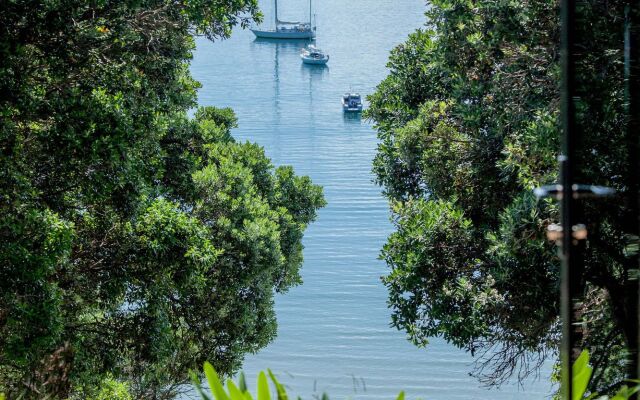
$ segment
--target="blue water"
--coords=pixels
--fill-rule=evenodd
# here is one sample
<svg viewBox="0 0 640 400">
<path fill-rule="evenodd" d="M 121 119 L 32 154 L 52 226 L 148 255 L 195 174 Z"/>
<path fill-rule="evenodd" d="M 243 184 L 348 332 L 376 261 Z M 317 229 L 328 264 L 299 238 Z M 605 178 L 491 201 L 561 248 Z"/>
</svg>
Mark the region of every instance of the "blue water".
<svg viewBox="0 0 640 400">
<path fill-rule="evenodd" d="M 304 284 L 277 298 L 278 338 L 258 354 L 248 356 L 243 367 L 250 382 L 255 382 L 256 371 L 270 367 L 292 391 L 306 400 L 327 391 L 333 399 L 392 399 L 401 390 L 406 390 L 409 399 L 538 399 L 547 397 L 551 389 L 546 370 L 538 380 L 527 384 L 524 389 L 512 384 L 498 391 L 482 388 L 469 374 L 472 360 L 467 354 L 435 338 L 426 349 L 419 349 L 407 342 L 403 333 L 389 327 L 390 313 L 386 304 L 387 293 L 379 278 L 386 272 L 386 265 L 376 258 L 391 229 L 387 204 L 378 187 L 372 183 L 371 164 L 377 141 L 375 132 L 367 121 L 343 116 L 340 104 L 341 94 L 351 88 L 368 95 L 387 74 L 385 66 L 390 49 L 404 41 L 409 33 L 423 25 L 425 5 L 422 0 L 322 0 L 314 3 L 318 26 L 317 45 L 327 51 L 331 58 L 327 68 L 302 65 L 298 55 L 302 42 L 259 41 L 248 31 L 236 30 L 230 40 L 213 43 L 199 38 L 191 72 L 203 85 L 199 95 L 199 104 L 233 108 L 239 117 L 239 128 L 234 131 L 235 138 L 259 142 L 276 165 L 292 164 L 298 173 L 311 176 L 314 182 L 324 186 L 328 206 L 320 211 L 318 220 L 309 227 L 304 239 L 305 261 L 302 273 Z M 308 9 L 306 0 L 280 0 L 281 19 L 304 19 Z M 263 4 L 268 19 L 272 5 Z"/>
</svg>

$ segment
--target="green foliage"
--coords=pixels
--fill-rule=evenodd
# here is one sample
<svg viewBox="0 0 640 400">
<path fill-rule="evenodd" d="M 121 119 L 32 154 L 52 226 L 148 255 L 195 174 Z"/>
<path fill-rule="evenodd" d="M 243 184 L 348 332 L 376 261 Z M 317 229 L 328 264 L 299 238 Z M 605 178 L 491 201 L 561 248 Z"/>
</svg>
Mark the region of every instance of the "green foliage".
<svg viewBox="0 0 640 400">
<path fill-rule="evenodd" d="M 593 371 L 592 367 L 588 364 L 589 360 L 589 356 L 588 351 L 584 350 L 580 355 L 574 363 L 573 366 L 572 387 L 574 391 L 573 396 L 574 400 L 583 398 L 585 393 L 587 389 L 588 383 L 591 378 Z"/>
<path fill-rule="evenodd" d="M 383 279 L 390 291 L 390 302 L 401 307 L 406 313 L 393 315 L 393 323 L 402 326 L 414 320 L 426 321 L 424 324 L 414 326 L 407 332 L 414 343 L 425 346 L 428 342 L 427 338 L 441 334 L 455 343 L 462 343 L 482 331 L 484 306 L 481 302 L 471 303 L 468 298 L 480 295 L 474 291 L 483 290 L 485 302 L 495 302 L 495 290 L 489 284 L 486 288 L 479 289 L 472 283 L 480 277 L 474 276 L 477 261 L 473 255 L 479 251 L 478 241 L 471 223 L 451 202 L 430 202 L 420 199 L 396 205 L 396 226 L 398 230 L 392 234 L 382 253 L 384 259 L 392 269 L 392 273 Z M 424 273 L 420 270 L 434 261 L 438 263 L 439 268 L 429 281 L 421 281 L 412 277 Z M 455 336 L 448 334 L 449 331 L 458 333 Z M 447 245 L 435 246 L 440 243 L 447 243 Z M 462 268 L 458 267 L 463 264 L 467 265 Z"/>
<path fill-rule="evenodd" d="M 0 247 L 0 388 L 10 398 L 89 397 L 101 384 L 116 391 L 118 381 L 127 387 L 133 398 L 173 398 L 189 379 L 188 371 L 211 359 L 224 374 L 237 370 L 245 353 L 257 351 L 276 336 L 273 295 L 301 282 L 302 234 L 324 204 L 322 189 L 305 177 L 296 176 L 290 167 L 274 167 L 257 144 L 235 142 L 230 133 L 238 122 L 232 109 L 199 108 L 192 119 L 187 114 L 195 107 L 198 85 L 188 73 L 196 33 L 215 39 L 227 37 L 233 27 L 260 18 L 256 0 L 123 1 L 125 2 L 58 0 L 45 2 L 13 1 L 0 4 Z"/>
<path fill-rule="evenodd" d="M 556 246 L 544 237 L 547 226 L 558 221 L 558 207 L 549 200 L 537 201 L 531 193 L 533 188 L 558 181 L 559 12 L 557 1 L 438 0 L 430 2 L 426 25 L 391 52 L 388 65 L 390 72 L 369 98 L 368 116 L 375 121 L 380 141 L 373 169 L 392 205 L 392 219 L 396 229 L 380 254 L 391 269 L 383 280 L 388 289 L 393 325 L 407 332 L 410 341 L 425 346 L 430 336 L 440 336 L 477 357 L 475 374 L 486 384 L 500 384 L 514 374 L 521 379 L 536 371 L 548 359 L 557 359 L 559 263 Z M 576 36 L 585 50 L 577 59 L 578 118 L 583 137 L 578 154 L 583 165 L 576 180 L 613 187 L 624 194 L 629 170 L 626 151 L 622 57 L 624 1 L 580 3 Z M 591 348 L 596 362 L 589 390 L 604 390 L 625 378 L 625 347 L 636 343 L 634 304 L 632 270 L 638 267 L 627 249 L 632 239 L 628 234 L 633 218 L 624 202 L 589 202 L 584 205 L 584 223 L 590 228 L 586 251 L 580 346 Z"/>
<path fill-rule="evenodd" d="M 272 383 L 277 400 L 288 400 L 289 396 L 285 387 L 270 370 L 265 371 L 260 371 L 257 378 L 257 391 L 255 397 L 250 394 L 245 383 L 243 374 L 241 374 L 237 385 L 229 378 L 226 382 L 227 388 L 226 390 L 218 374 L 213 366 L 209 363 L 205 361 L 204 368 L 204 372 L 211 395 L 210 395 L 203 389 L 199 378 L 196 374 L 192 374 L 192 381 L 197 391 L 203 400 L 271 400 L 272 396 L 272 389 L 269 385 L 267 374 Z M 398 396 L 396 400 L 405 400 L 405 394 L 403 390 Z M 324 392 L 321 399 L 325 400 L 329 400 L 329 396 Z"/>
<path fill-rule="evenodd" d="M 633 397 L 636 393 L 640 391 L 640 385 L 636 385 L 632 387 L 624 385 L 611 397 L 605 395 L 601 396 L 595 393 L 587 394 L 588 384 L 592 377 L 593 369 L 589 362 L 589 353 L 587 350 L 583 350 L 578 358 L 574 363 L 573 368 L 573 376 L 572 380 L 573 384 L 573 399 L 576 400 L 582 399 L 609 400 L 627 400 Z"/>
<path fill-rule="evenodd" d="M 101 383 L 96 394 L 92 396 L 87 397 L 86 400 L 133 400 L 133 398 L 129 392 L 129 385 L 123 382 L 118 381 L 110 377 L 106 377 Z"/>
</svg>

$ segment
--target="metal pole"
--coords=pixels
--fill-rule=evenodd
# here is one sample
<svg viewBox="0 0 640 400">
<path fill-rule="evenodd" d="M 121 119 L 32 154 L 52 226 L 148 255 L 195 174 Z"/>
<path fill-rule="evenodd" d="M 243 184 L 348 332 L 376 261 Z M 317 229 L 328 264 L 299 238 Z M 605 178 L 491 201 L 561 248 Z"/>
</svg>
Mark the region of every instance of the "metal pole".
<svg viewBox="0 0 640 400">
<path fill-rule="evenodd" d="M 275 25 L 276 25 L 275 29 L 277 30 L 279 20 L 278 19 L 278 0 L 274 0 L 275 19 Z"/>
<path fill-rule="evenodd" d="M 574 101 L 575 91 L 575 63 L 574 59 L 575 39 L 575 15 L 576 7 L 575 0 L 561 0 L 561 61 L 562 73 L 561 90 L 562 152 L 559 158 L 561 171 L 562 194 L 561 209 L 561 216 L 563 228 L 561 278 L 561 301 L 562 341 L 560 350 L 562 369 L 561 391 L 563 400 L 573 400 L 572 375 L 573 377 L 572 365 L 574 344 L 573 325 L 573 304 L 575 280 L 576 247 L 572 235 L 572 227 L 578 222 L 574 213 L 576 202 L 573 195 L 573 190 L 575 167 L 575 144 L 577 138 Z"/>
<path fill-rule="evenodd" d="M 637 1 L 630 0 L 625 7 L 624 56 L 625 98 L 627 118 L 627 129 L 626 134 L 628 158 L 628 190 L 627 197 L 631 223 L 629 233 L 637 238 L 640 234 L 640 175 L 640 140 L 639 136 L 640 130 L 640 64 L 638 47 L 640 34 L 638 13 L 639 13 Z M 629 321 L 635 331 L 636 337 L 635 343 L 631 344 L 630 353 L 629 378 L 640 379 L 640 335 L 638 310 L 640 310 L 640 281 L 635 276 L 636 282 L 629 282 L 629 299 L 635 307 L 632 311 Z M 639 263 L 640 257 L 636 256 L 636 268 L 640 267 Z"/>
</svg>

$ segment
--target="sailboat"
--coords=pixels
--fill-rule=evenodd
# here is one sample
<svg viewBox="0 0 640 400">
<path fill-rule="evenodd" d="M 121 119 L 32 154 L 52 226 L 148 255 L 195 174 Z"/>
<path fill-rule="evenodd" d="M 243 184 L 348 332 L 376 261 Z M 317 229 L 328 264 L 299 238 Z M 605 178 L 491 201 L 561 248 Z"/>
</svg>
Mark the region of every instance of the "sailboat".
<svg viewBox="0 0 640 400">
<path fill-rule="evenodd" d="M 311 0 L 309 0 L 309 22 L 297 22 L 283 21 L 278 18 L 278 0 L 274 0 L 275 18 L 275 29 L 269 30 L 255 29 L 251 29 L 254 34 L 259 38 L 282 39 L 311 39 L 315 37 L 315 27 L 312 26 L 311 18 Z"/>
</svg>

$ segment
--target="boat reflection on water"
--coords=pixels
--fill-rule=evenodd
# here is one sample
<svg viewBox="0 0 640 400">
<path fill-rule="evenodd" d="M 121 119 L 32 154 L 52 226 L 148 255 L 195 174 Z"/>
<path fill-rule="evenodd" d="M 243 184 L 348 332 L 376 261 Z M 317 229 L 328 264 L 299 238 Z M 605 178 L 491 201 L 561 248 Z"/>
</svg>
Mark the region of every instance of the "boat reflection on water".
<svg viewBox="0 0 640 400">
<path fill-rule="evenodd" d="M 299 48 L 306 46 L 305 45 L 310 41 L 302 39 L 285 39 L 287 40 L 279 39 L 275 39 L 260 37 L 256 37 L 252 43 L 256 45 L 273 46 L 284 49 L 295 49 L 297 54 Z"/>
<path fill-rule="evenodd" d="M 343 119 L 345 123 L 352 124 L 360 124 L 362 120 L 362 113 L 360 112 L 343 112 Z"/>
<path fill-rule="evenodd" d="M 328 65 L 301 64 L 300 70 L 304 76 L 309 76 L 315 79 L 321 79 L 329 74 L 330 68 Z"/>
</svg>

